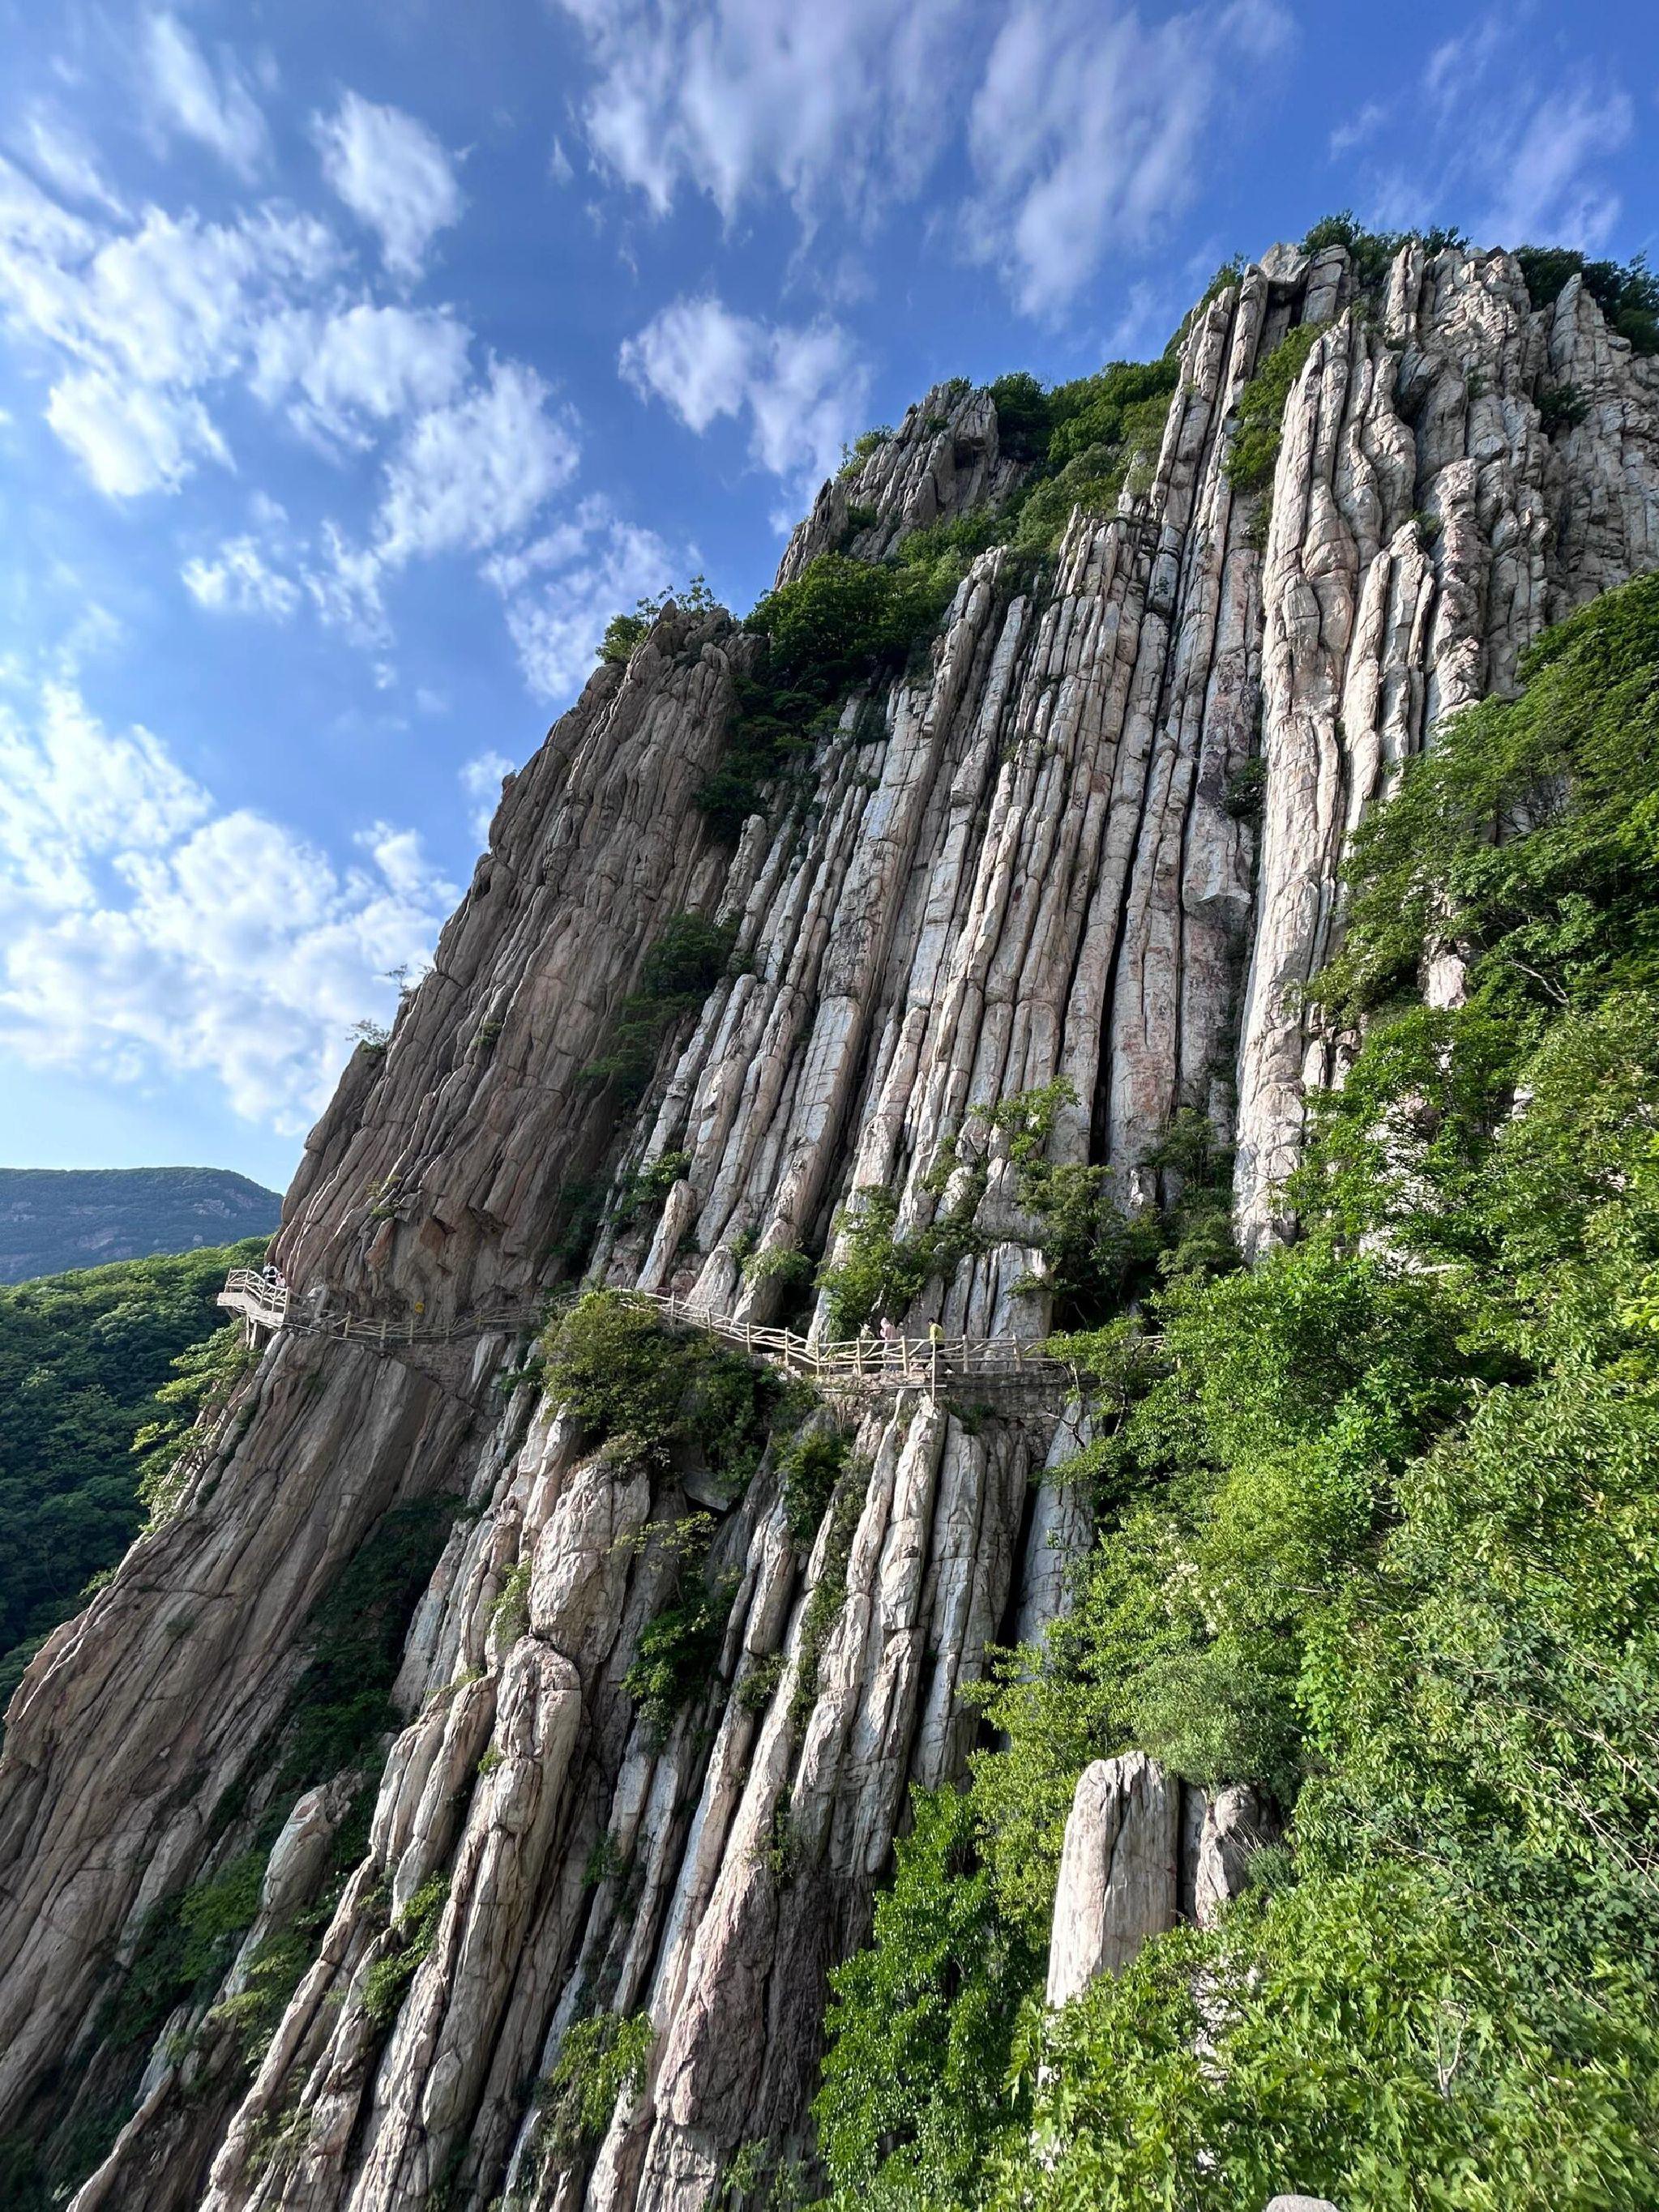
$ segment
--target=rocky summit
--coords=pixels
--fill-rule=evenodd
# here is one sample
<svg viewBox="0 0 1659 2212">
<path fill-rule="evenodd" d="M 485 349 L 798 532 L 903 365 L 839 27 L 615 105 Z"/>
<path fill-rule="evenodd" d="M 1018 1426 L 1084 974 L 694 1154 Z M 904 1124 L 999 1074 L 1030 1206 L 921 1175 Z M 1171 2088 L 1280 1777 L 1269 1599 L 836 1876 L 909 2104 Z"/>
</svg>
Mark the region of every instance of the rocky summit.
<svg viewBox="0 0 1659 2212">
<path fill-rule="evenodd" d="M 992 1650 L 1035 1641 L 1069 1605 L 1096 1504 L 1068 1472 L 1097 1416 L 1062 1386 L 981 1391 L 939 1368 L 939 1344 L 1035 1346 L 1073 1317 L 1042 1196 L 1086 1170 L 1128 1223 L 1177 1207 L 1194 1173 L 1170 1148 L 1179 1123 L 1229 1157 L 1237 1243 L 1258 1257 L 1291 1240 L 1310 1097 L 1343 1082 L 1361 1025 L 1306 988 L 1340 944 L 1340 864 L 1357 828 L 1451 715 L 1516 690 L 1544 629 L 1659 562 L 1659 361 L 1635 353 L 1577 275 L 1538 306 L 1514 257 L 1410 240 L 1366 283 L 1346 246 L 1273 251 L 1214 288 L 1182 327 L 1164 420 L 1105 511 L 1080 503 L 1040 558 L 998 532 L 1035 463 L 996 392 L 940 386 L 825 487 L 781 559 L 781 595 L 822 567 L 901 576 L 905 547 L 979 518 L 944 613 L 905 655 L 792 706 L 766 672 L 782 632 L 684 599 L 641 620 L 504 791 L 485 855 L 387 1041 L 360 1047 L 307 1148 L 274 1249 L 288 1307 L 181 1465 L 176 1496 L 78 1617 L 53 1632 L 10 1705 L 0 1777 L 0 2136 L 28 2144 L 76 2212 L 402 2212 L 413 2206 L 672 2212 L 746 2203 L 785 2163 L 810 2178 L 830 1972 L 866 1946 L 913 1797 L 965 1776 Z M 1151 1936 L 1222 1915 L 1285 1812 L 1252 1782 L 1206 1787 L 1135 1748 L 1087 1761 L 1066 1831 L 1046 1971 L 1051 2006 L 1126 1968 Z M 763 1335 L 786 1324 L 806 1341 L 907 1347 L 813 1403 Z M 1425 983 L 1431 1006 L 1459 1003 L 1468 948 L 1449 943 Z M 1272 403 L 1265 462 L 1239 459 Z M 678 1301 L 729 1326 L 681 1331 Z"/>
</svg>

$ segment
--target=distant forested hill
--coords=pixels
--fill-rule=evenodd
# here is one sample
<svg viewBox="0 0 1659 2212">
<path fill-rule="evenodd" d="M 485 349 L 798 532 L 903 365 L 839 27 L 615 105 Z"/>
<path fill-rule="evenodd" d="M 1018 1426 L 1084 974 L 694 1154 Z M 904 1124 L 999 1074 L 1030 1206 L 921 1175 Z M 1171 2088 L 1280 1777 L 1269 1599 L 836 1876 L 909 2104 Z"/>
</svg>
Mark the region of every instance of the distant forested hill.
<svg viewBox="0 0 1659 2212">
<path fill-rule="evenodd" d="M 251 1236 L 267 1236 L 277 1226 L 281 1198 L 240 1174 L 219 1169 L 167 1167 L 130 1170 L 0 1170 L 0 1282 L 13 1283 L 69 1269 L 219 1246 Z"/>
<path fill-rule="evenodd" d="M 15 1686 L 28 1656 L 52 1628 L 76 1610 L 86 1583 L 118 1561 L 145 1517 L 139 1489 L 147 1466 L 132 1447 L 142 1429 L 183 1430 L 234 1349 L 238 1331 L 212 1304 L 228 1267 L 257 1261 L 264 1247 L 263 1238 L 181 1255 L 150 1257 L 0 1288 L 0 1707 Z"/>
</svg>

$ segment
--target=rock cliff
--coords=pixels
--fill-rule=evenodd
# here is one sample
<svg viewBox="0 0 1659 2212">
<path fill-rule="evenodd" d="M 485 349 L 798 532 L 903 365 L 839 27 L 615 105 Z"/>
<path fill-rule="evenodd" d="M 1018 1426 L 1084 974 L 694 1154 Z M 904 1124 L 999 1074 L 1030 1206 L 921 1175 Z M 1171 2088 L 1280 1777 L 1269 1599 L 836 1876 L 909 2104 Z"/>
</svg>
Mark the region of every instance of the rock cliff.
<svg viewBox="0 0 1659 2212">
<path fill-rule="evenodd" d="M 1520 653 L 1548 620 L 1659 558 L 1659 364 L 1634 358 L 1577 280 L 1538 310 L 1510 257 L 1409 245 L 1369 296 L 1341 251 L 1272 253 L 1189 318 L 1161 446 L 1110 515 L 1078 512 L 1044 569 L 995 544 L 974 557 L 923 666 L 853 698 L 732 845 L 697 805 L 760 643 L 723 614 L 665 609 L 625 666 L 605 665 L 504 794 L 485 857 L 384 1050 L 360 1052 L 308 1144 L 276 1248 L 301 1317 L 370 1323 L 355 1338 L 295 1327 L 272 1339 L 168 1520 L 38 1656 L 10 1711 L 0 1790 L 0 2122 L 82 2181 L 75 2205 L 386 2212 L 423 2204 L 695 2212 L 733 2171 L 802 2151 L 829 1966 L 862 1939 L 909 1789 L 960 1771 L 987 1651 L 1052 1615 L 1087 1519 L 1050 1473 L 1076 1445 L 1057 1409 L 982 1413 L 921 1388 L 867 1401 L 830 1510 L 802 1536 L 770 1451 L 739 1495 L 591 1441 L 525 1365 L 538 1297 L 568 1277 L 583 1220 L 596 1279 L 690 1296 L 740 1322 L 775 1318 L 795 1254 L 836 1259 L 854 1193 L 889 1192 L 901 1236 L 972 1206 L 979 1234 L 917 1297 L 910 1327 L 1035 1340 L 1048 1324 L 1044 1256 L 1001 1135 L 974 1180 L 963 1156 L 1000 1101 L 1060 1083 L 1049 1158 L 1106 1166 L 1128 1207 L 1174 1194 L 1158 1147 L 1176 1109 L 1196 1108 L 1237 1150 L 1237 1221 L 1249 1244 L 1280 1234 L 1307 1090 L 1340 1078 L 1345 1048 L 1296 998 L 1329 945 L 1343 838 L 1443 714 L 1512 682 Z M 1057 1923 L 1050 1988 L 1062 1997 L 1177 1911 L 1216 1909 L 1253 1813 L 1192 1806 L 1146 1761 L 1090 1769 Z M 943 386 L 819 500 L 784 554 L 782 581 L 830 548 L 878 559 L 916 530 L 1006 498 L 1021 479 L 989 396 Z M 392 1696 L 404 1724 L 354 1769 L 302 1771 L 295 1717 L 331 1601 L 389 1532 L 427 1530 Z M 623 1680 L 674 1583 L 672 1528 L 706 1511 L 711 1582 L 731 1602 L 701 1697 L 654 1727 Z M 733 956 L 713 988 L 662 1026 L 638 1104 L 591 1079 L 667 925 L 690 913 L 726 926 Z M 1294 326 L 1316 332 L 1291 387 L 1270 486 L 1241 491 L 1226 468 L 1249 380 Z M 605 2117 L 558 2134 L 561 2053 L 618 2056 Z M 189 1949 L 237 1879 L 254 1884 L 210 1972 Z M 258 2048 L 235 2033 L 285 1944 L 289 1969 Z M 1158 1828 L 1155 1849 L 1113 1874 L 1117 1839 Z M 164 1924 L 185 1948 L 170 1982 L 154 1966 Z M 356 1601 L 404 1624 L 379 1583 Z"/>
</svg>

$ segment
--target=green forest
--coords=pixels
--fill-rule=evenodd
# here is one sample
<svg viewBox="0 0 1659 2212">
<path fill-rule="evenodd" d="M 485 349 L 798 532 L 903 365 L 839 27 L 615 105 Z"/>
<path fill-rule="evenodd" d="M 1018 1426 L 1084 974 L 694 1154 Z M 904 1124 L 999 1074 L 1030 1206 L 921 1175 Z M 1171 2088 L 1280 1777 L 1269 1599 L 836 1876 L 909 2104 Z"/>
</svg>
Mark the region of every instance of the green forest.
<svg viewBox="0 0 1659 2212">
<path fill-rule="evenodd" d="M 1323 1100 L 1294 1191 L 1298 1238 L 1247 1270 L 1207 1239 L 1195 1259 L 1173 1249 L 1138 1307 L 1062 1340 L 1091 1386 L 1097 1438 L 1076 1468 L 1098 1516 L 1071 1617 L 999 1666 L 968 1790 L 920 1797 L 869 1947 L 837 1972 L 817 2119 L 835 2206 L 1099 2211 L 1162 2205 L 1254 2212 L 1286 2187 L 1329 2196 L 1347 2212 L 1650 2206 L 1659 2199 L 1659 579 L 1644 579 L 1589 605 L 1533 649 L 1517 699 L 1487 702 L 1444 727 L 1362 832 L 1349 865 L 1346 940 L 1310 994 L 1334 1029 L 1366 1026 L 1346 1086 Z M 1217 1928 L 1175 1929 L 1055 2016 L 1042 2007 L 1045 1948 L 1065 1814 L 1085 1763 L 1134 1746 L 1198 1784 L 1249 1780 L 1273 1792 L 1289 1826 Z M 1466 1002 L 1433 1009 L 1416 988 L 1428 955 L 1449 948 L 1467 963 Z"/>
<path fill-rule="evenodd" d="M 0 1288 L 0 1704 L 9 1698 L 30 1656 L 52 1627 L 77 1610 L 88 1582 L 112 1569 L 144 1522 L 146 1476 L 154 1485 L 237 1340 L 212 1303 L 229 1267 L 258 1263 L 267 1241 L 263 1237 L 225 1248 L 126 1261 Z"/>
</svg>

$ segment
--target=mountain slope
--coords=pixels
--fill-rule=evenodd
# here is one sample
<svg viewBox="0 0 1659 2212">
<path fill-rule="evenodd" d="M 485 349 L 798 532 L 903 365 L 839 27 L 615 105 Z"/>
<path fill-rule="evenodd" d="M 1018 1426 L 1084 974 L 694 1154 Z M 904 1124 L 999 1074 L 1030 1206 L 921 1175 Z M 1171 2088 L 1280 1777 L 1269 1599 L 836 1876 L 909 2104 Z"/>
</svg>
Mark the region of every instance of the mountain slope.
<svg viewBox="0 0 1659 2212">
<path fill-rule="evenodd" d="M 233 1171 L 193 1167 L 125 1170 L 0 1170 L 0 1282 L 11 1282 L 117 1261 L 222 1245 L 275 1230 L 282 1205 L 278 1196 Z"/>
<path fill-rule="evenodd" d="M 540 1315 L 574 1280 L 690 1297 L 744 1323 L 787 1314 L 1026 1341 L 1146 1297 L 1164 1253 L 1200 1277 L 1228 1268 L 1227 1199 L 1253 1251 L 1293 1234 L 1306 1102 L 1353 1060 L 1351 1015 L 1304 989 L 1331 952 L 1343 843 L 1443 716 L 1513 684 L 1543 626 L 1654 562 L 1659 542 L 1659 372 L 1613 329 L 1581 276 L 1535 302 L 1516 259 L 1414 240 L 1380 255 L 1351 235 L 1231 274 L 1188 320 L 1171 380 L 936 389 L 817 502 L 752 622 L 672 606 L 590 685 L 505 793 L 486 856 L 385 1049 L 360 1052 L 307 1146 L 276 1246 L 297 1315 L 243 1386 L 168 1519 L 40 1655 L 12 1706 L 0 1790 L 0 2116 L 93 2206 L 631 2208 L 760 2202 L 809 2160 L 829 1969 L 864 1944 L 910 1796 L 963 1778 L 992 1650 L 1069 1606 L 1096 1500 L 1065 1468 L 1093 1417 L 917 1387 L 813 1411 L 611 1296 Z M 1170 1815 L 1186 1895 L 1227 1894 L 1221 1801 L 1140 1778 Z"/>
<path fill-rule="evenodd" d="M 170 1405 L 155 1394 L 184 1382 L 174 1364 L 218 1332 L 225 1317 L 212 1303 L 229 1266 L 256 1263 L 264 1246 L 260 1240 L 177 1256 L 161 1256 L 40 1279 L 0 1289 L 0 1688 L 9 1697 L 26 1660 L 49 1631 L 74 1611 L 88 1579 L 113 1567 L 143 1523 L 140 1485 L 146 1469 L 132 1449 L 141 1430 L 169 1419 Z"/>
</svg>

